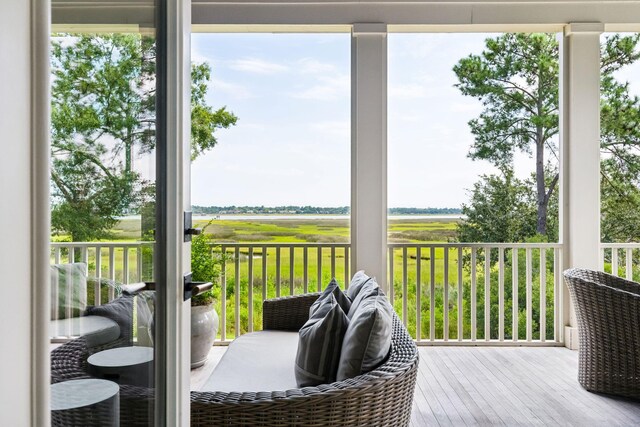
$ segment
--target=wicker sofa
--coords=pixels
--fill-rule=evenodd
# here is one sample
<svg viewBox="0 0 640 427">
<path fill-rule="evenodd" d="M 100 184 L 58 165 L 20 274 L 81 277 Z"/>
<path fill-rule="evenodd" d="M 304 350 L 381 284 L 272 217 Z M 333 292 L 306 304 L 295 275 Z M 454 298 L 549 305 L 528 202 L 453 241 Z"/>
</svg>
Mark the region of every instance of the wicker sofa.
<svg viewBox="0 0 640 427">
<path fill-rule="evenodd" d="M 394 313 L 391 351 L 385 362 L 373 371 L 348 380 L 312 387 L 286 390 L 258 392 L 191 392 L 191 426 L 200 426 L 405 426 L 409 425 L 418 366 L 418 349 L 400 320 Z M 266 300 L 263 304 L 263 330 L 296 331 L 308 320 L 309 308 L 320 294 L 307 294 Z M 52 377 L 57 380 L 86 377 L 86 358 L 89 354 L 83 340 L 79 339 L 63 345 L 52 354 Z M 121 386 L 121 424 L 129 426 L 148 425 L 152 413 L 153 390 L 131 386 Z M 61 357 L 65 358 L 64 363 L 54 362 Z"/>
<path fill-rule="evenodd" d="M 571 269 L 563 272 L 572 300 L 574 301 L 578 323 L 580 347 L 579 352 L 579 383 L 589 391 L 613 394 L 640 399 L 640 284 L 601 272 L 582 269 Z"/>
</svg>

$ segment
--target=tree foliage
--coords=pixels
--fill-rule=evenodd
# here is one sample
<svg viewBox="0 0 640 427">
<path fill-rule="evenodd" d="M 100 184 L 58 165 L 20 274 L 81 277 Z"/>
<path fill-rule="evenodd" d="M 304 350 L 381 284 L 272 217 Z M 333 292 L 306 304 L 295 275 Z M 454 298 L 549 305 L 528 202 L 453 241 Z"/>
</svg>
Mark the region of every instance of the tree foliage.
<svg viewBox="0 0 640 427">
<path fill-rule="evenodd" d="M 464 95 L 475 97 L 482 102 L 484 109 L 479 117 L 468 122 L 475 140 L 468 155 L 473 159 L 489 161 L 501 171 L 502 177 L 482 177 L 472 190 L 471 203 L 465 207 L 470 222 L 460 228 L 460 238 L 487 241 L 497 238 L 522 239 L 523 235 L 530 237 L 538 234 L 549 240 L 557 240 L 557 210 L 552 209 L 553 203 L 557 204 L 558 170 L 558 99 L 559 67 L 558 44 L 554 34 L 506 34 L 495 38 L 487 38 L 485 49 L 480 55 L 471 55 L 460 60 L 454 69 L 459 81 L 457 86 Z M 628 84 L 616 81 L 614 72 L 640 58 L 640 52 L 637 48 L 640 35 L 628 36 L 613 35 L 607 38 L 602 46 L 601 71 L 602 187 L 603 239 L 622 240 L 637 235 L 640 228 L 640 217 L 623 225 L 608 222 L 619 220 L 631 208 L 637 212 L 640 207 L 640 151 L 640 100 L 630 95 Z M 534 229 L 522 223 L 520 233 L 505 232 L 513 229 L 512 215 L 501 215 L 504 227 L 497 227 L 496 217 L 490 218 L 479 214 L 489 204 L 506 206 L 503 201 L 476 193 L 489 191 L 496 197 L 510 196 L 525 200 L 536 210 Z M 524 198 L 522 182 L 513 179 L 513 157 L 518 152 L 527 154 L 535 160 L 533 181 L 524 183 L 530 186 L 530 194 Z M 515 204 L 513 209 L 524 209 L 521 204 Z"/>
<path fill-rule="evenodd" d="M 55 232 L 67 234 L 75 241 L 98 239 L 107 237 L 116 217 L 137 206 L 142 201 L 141 192 L 151 183 L 142 181 L 134 166 L 135 157 L 151 152 L 155 146 L 155 44 L 153 39 L 135 34 L 122 34 L 90 35 L 57 36 L 52 43 L 52 139 L 52 227 Z M 206 103 L 206 96 L 212 68 L 206 63 L 192 65 L 192 159 L 212 148 L 217 142 L 214 134 L 215 130 L 235 125 L 237 118 L 223 107 L 215 111 Z"/>
</svg>

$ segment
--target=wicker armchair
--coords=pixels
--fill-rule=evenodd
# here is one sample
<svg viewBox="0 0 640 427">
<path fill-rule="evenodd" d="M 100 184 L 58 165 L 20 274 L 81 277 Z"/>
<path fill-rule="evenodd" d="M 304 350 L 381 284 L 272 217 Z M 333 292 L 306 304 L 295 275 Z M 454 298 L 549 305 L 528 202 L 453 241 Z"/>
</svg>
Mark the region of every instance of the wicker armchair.
<svg viewBox="0 0 640 427">
<path fill-rule="evenodd" d="M 622 279 L 602 272 L 580 269 L 571 269 L 564 272 L 564 277 L 575 305 L 579 331 L 580 348 L 579 353 L 579 382 L 586 389 L 590 391 L 620 395 L 640 399 L 640 284 Z"/>
<path fill-rule="evenodd" d="M 394 313 L 391 352 L 386 361 L 374 371 L 343 381 L 331 384 L 281 391 L 250 393 L 204 392 L 191 391 L 191 426 L 408 426 L 410 418 L 418 366 L 418 350 L 399 318 Z M 308 294 L 270 300 L 263 302 L 263 328 L 270 329 L 297 331 L 308 318 L 309 308 L 319 294 Z M 122 426 L 148 426 L 153 410 L 153 390 L 130 386 L 121 386 L 120 397 Z M 81 340 L 75 340 L 61 347 L 74 347 L 58 351 L 52 358 L 59 356 L 80 359 L 75 362 L 52 363 L 52 375 L 68 379 L 87 376 L 82 360 L 88 354 Z M 55 372 L 63 366 L 64 372 Z"/>
</svg>

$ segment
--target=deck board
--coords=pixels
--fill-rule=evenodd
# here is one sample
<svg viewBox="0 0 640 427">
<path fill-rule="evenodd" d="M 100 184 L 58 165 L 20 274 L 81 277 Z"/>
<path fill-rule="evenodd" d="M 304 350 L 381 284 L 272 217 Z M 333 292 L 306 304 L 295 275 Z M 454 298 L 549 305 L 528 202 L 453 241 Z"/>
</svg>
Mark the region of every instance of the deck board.
<svg viewBox="0 0 640 427">
<path fill-rule="evenodd" d="M 439 425 L 444 426 L 532 425 L 575 426 L 629 426 L 640 425 L 640 402 L 591 393 L 581 388 L 577 380 L 577 367 L 578 353 L 562 347 L 419 347 L 420 359 L 411 423 L 412 427 Z M 200 389 L 224 353 L 226 347 L 213 347 L 208 363 L 202 368 L 192 371 L 192 390 Z"/>
</svg>

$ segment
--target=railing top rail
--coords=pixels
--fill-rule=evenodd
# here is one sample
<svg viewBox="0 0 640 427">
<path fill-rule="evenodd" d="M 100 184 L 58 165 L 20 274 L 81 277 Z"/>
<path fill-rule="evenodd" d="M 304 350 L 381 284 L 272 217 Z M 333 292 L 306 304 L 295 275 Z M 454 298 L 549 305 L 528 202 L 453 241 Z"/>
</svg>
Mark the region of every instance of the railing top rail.
<svg viewBox="0 0 640 427">
<path fill-rule="evenodd" d="M 210 242 L 209 246 L 220 246 L 228 248 L 236 247 L 247 248 L 260 248 L 264 247 L 273 248 L 284 247 L 288 248 L 292 247 L 299 248 L 315 248 L 320 247 L 325 248 L 329 248 L 333 247 L 338 248 L 350 247 L 351 243 L 347 242 L 343 243 L 303 243 L 295 242 L 291 243 L 273 242 L 255 243 L 223 242 Z"/>
<path fill-rule="evenodd" d="M 51 247 L 70 248 L 68 247 L 79 248 L 93 248 L 97 247 L 108 248 L 113 247 L 115 248 L 128 247 L 152 246 L 156 243 L 152 241 L 137 241 L 135 242 L 50 242 Z"/>
<path fill-rule="evenodd" d="M 461 248 L 459 247 L 468 248 L 475 248 L 482 249 L 484 248 L 525 249 L 529 248 L 534 249 L 547 249 L 562 248 L 562 243 L 461 243 L 442 243 L 388 243 L 388 248 L 413 248 L 417 247 L 424 248 Z"/>
<path fill-rule="evenodd" d="M 600 246 L 601 249 L 640 249 L 640 243 L 601 243 Z"/>
</svg>

